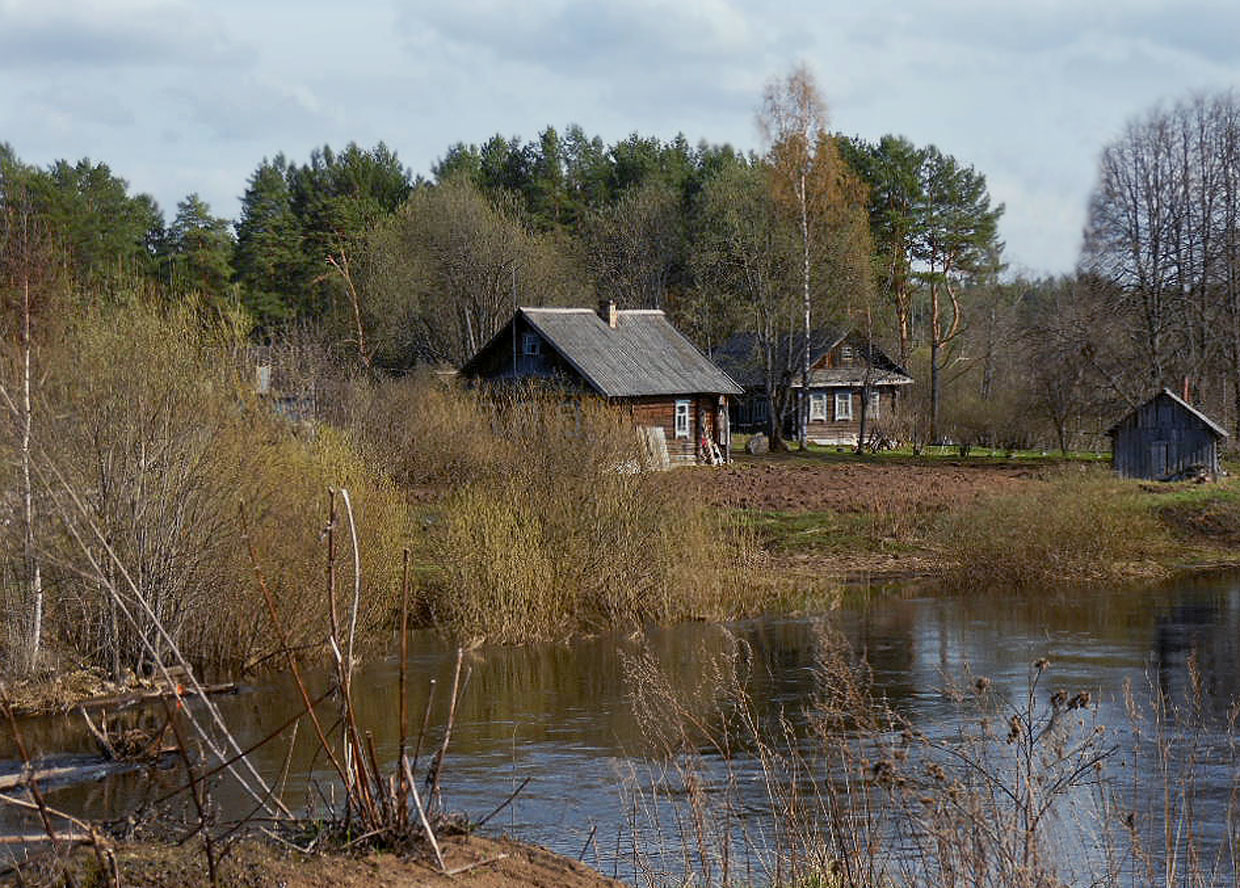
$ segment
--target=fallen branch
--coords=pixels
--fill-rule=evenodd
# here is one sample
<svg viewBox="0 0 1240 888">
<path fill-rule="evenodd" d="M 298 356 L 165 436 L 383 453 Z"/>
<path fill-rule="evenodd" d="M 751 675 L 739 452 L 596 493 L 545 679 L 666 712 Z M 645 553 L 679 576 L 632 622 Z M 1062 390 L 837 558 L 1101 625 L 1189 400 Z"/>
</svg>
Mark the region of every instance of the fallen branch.
<svg viewBox="0 0 1240 888">
<path fill-rule="evenodd" d="M 24 834 L 0 836 L 0 845 L 19 845 L 51 842 L 56 845 L 67 844 L 78 844 L 89 843 L 93 841 L 89 834 L 75 833 L 61 833 L 54 836 L 43 833 L 38 834 Z"/>
<path fill-rule="evenodd" d="M 453 869 L 444 871 L 444 876 L 453 877 L 478 868 L 496 863 L 510 856 L 505 852 L 497 855 L 493 857 L 467 864 Z"/>
<path fill-rule="evenodd" d="M 78 704 L 80 708 L 89 709 L 106 708 L 124 708 L 137 703 L 156 700 L 172 693 L 179 697 L 188 697 L 237 693 L 239 689 L 236 683 L 229 682 L 195 687 L 172 686 L 90 699 Z"/>
<path fill-rule="evenodd" d="M 428 819 L 414 780 L 407 758 L 402 760 L 402 764 L 417 811 L 425 833 L 434 853 L 441 872 L 446 872 L 446 866 L 438 843 Z"/>
</svg>

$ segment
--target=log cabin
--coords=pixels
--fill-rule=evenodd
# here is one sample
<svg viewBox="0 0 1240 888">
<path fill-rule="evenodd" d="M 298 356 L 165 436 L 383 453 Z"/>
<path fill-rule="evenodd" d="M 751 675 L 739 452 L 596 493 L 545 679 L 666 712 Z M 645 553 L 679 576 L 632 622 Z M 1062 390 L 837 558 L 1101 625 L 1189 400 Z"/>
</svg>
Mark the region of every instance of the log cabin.
<svg viewBox="0 0 1240 888">
<path fill-rule="evenodd" d="M 800 344 L 805 337 L 787 338 L 775 346 L 772 361 L 778 378 L 785 378 L 792 395 L 783 423 L 784 437 L 796 438 L 801 411 L 808 407 L 807 440 L 821 445 L 857 445 L 864 397 L 868 429 L 882 428 L 896 413 L 904 388 L 914 380 L 878 347 L 855 331 L 818 330 L 811 333 L 809 386 L 803 388 Z M 765 431 L 769 425 L 770 400 L 767 389 L 765 365 L 758 335 L 742 332 L 730 337 L 711 357 L 745 388 L 733 413 L 733 429 L 738 432 Z"/>
<path fill-rule="evenodd" d="M 681 334 L 659 310 L 621 310 L 608 301 L 596 311 L 586 308 L 519 308 L 499 332 L 461 368 L 461 375 L 470 380 L 492 382 L 542 380 L 569 390 L 591 392 L 627 414 L 646 435 L 647 442 L 661 442 L 671 463 L 720 462 L 730 459 L 729 397 L 742 394 L 742 389 Z"/>
<path fill-rule="evenodd" d="M 1153 480 L 1172 480 L 1194 476 L 1205 476 L 1215 480 L 1220 475 L 1219 444 L 1229 435 L 1220 425 L 1169 390 L 1165 389 L 1130 412 L 1106 432 L 1112 440 L 1112 466 L 1120 477 Z"/>
</svg>

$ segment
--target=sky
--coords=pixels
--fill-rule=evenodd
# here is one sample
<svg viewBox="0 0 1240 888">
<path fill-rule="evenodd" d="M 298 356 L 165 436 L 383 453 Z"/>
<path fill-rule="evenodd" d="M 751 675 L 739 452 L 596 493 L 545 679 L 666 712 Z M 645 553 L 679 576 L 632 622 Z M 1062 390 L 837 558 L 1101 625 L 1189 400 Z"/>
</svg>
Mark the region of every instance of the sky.
<svg viewBox="0 0 1240 888">
<path fill-rule="evenodd" d="M 1240 2 L 1128 0 L 675 0 L 295 0 L 0 0 L 0 137 L 28 164 L 88 158 L 106 163 L 136 191 L 152 194 L 170 219 L 183 197 L 195 191 L 220 215 L 235 218 L 247 180 L 262 159 L 280 152 L 301 163 L 315 146 L 387 143 L 414 174 L 424 174 L 455 142 L 480 143 L 496 133 L 531 140 L 549 124 L 561 131 L 572 122 L 610 143 L 631 133 L 761 150 L 755 115 L 765 83 L 804 62 L 815 76 L 835 131 L 874 140 L 890 132 L 938 147 L 986 175 L 993 199 L 1007 206 L 1000 228 L 1012 274 L 1061 274 L 1074 268 L 1100 151 L 1130 122 L 1194 92 L 1210 93 L 1240 87 Z"/>
</svg>

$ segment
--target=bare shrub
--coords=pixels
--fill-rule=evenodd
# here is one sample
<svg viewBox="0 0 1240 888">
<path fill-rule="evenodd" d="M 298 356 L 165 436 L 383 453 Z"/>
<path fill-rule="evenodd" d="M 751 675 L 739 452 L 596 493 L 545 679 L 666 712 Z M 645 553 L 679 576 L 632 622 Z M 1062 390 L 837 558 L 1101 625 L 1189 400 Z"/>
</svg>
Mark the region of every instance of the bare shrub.
<svg viewBox="0 0 1240 888">
<path fill-rule="evenodd" d="M 402 378 L 381 380 L 356 393 L 349 421 L 369 460 L 386 467 L 392 478 L 407 489 L 444 488 L 464 484 L 481 472 L 491 471 L 506 456 L 497 443 L 486 403 L 464 390 L 454 381 L 426 371 Z"/>
<path fill-rule="evenodd" d="M 360 463 L 344 437 L 327 429 L 310 439 L 299 436 L 252 395 L 244 368 L 220 357 L 240 353 L 242 331 L 228 322 L 207 322 L 190 308 L 163 310 L 137 303 L 124 307 L 83 313 L 68 322 L 64 336 L 44 362 L 50 368 L 42 387 L 43 434 L 36 442 L 44 467 L 41 541 L 49 562 L 49 634 L 73 657 L 104 666 L 117 675 L 129 670 L 140 673 L 165 653 L 159 626 L 197 663 L 245 663 L 274 649 L 256 617 L 258 604 L 242 545 L 239 517 L 244 507 L 256 537 L 272 561 L 273 586 L 294 615 L 316 612 L 295 603 L 311 595 L 322 574 L 315 521 L 307 520 L 329 484 L 349 484 L 358 491 L 364 556 L 382 593 L 374 596 L 373 625 L 391 614 L 390 574 L 406 535 L 405 513 L 395 490 Z M 72 490 L 88 518 L 115 553 L 115 559 L 98 559 L 105 572 L 125 563 L 138 593 L 151 604 L 152 615 L 135 623 L 125 619 L 106 589 L 124 586 L 119 577 L 91 572 L 60 517 L 79 508 L 66 497 Z M 299 644 L 325 637 L 308 619 L 291 629 Z"/>
<path fill-rule="evenodd" d="M 757 554 L 751 537 L 734 521 L 683 496 L 673 477 L 639 471 L 645 459 L 633 429 L 604 404 L 527 392 L 518 399 L 487 404 L 487 461 L 474 463 L 472 478 L 444 500 L 444 516 L 431 541 L 437 572 L 425 593 L 434 621 L 497 640 L 563 636 L 573 631 L 721 613 L 740 598 L 731 584 L 744 584 L 746 566 Z"/>
<path fill-rule="evenodd" d="M 1078 471 L 1017 495 L 983 499 L 958 513 L 944 530 L 944 546 L 957 564 L 951 578 L 964 588 L 999 587 L 1019 588 L 1149 575 L 1160 570 L 1153 562 L 1169 538 L 1155 516 L 1140 500 L 1137 488 L 1092 472 Z"/>
</svg>

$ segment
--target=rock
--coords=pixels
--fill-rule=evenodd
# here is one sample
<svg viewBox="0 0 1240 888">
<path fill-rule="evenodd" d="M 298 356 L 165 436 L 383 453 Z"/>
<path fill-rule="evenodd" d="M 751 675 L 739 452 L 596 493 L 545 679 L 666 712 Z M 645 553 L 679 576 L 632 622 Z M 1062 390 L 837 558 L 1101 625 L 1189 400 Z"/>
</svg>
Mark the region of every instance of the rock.
<svg viewBox="0 0 1240 888">
<path fill-rule="evenodd" d="M 751 455 L 761 455 L 766 454 L 769 450 L 769 441 L 766 435 L 760 433 L 752 436 L 748 441 L 746 445 L 746 451 Z"/>
</svg>

